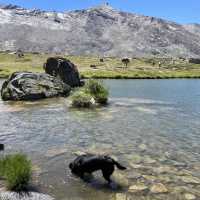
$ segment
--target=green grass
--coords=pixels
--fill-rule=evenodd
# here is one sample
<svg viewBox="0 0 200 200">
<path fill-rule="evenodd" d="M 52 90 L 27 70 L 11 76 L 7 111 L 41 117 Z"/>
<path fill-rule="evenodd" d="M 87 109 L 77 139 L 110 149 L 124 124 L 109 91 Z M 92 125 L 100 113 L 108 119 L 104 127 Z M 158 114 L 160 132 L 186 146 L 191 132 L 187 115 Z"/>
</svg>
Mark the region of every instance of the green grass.
<svg viewBox="0 0 200 200">
<path fill-rule="evenodd" d="M 167 70 L 163 71 L 147 70 L 149 71 L 139 70 L 130 71 L 126 70 L 128 71 L 98 71 L 94 72 L 90 71 L 86 71 L 81 73 L 82 78 L 90 78 L 103 79 L 101 78 L 110 79 L 159 79 L 178 78 L 200 78 L 200 70 L 179 70 L 173 71 Z"/>
<path fill-rule="evenodd" d="M 83 78 L 110 78 L 121 79 L 148 78 L 152 79 L 157 78 L 200 78 L 200 64 L 193 64 L 189 63 L 185 60 L 180 59 L 162 58 L 136 58 L 131 60 L 127 68 L 125 68 L 120 58 L 108 57 L 104 58 L 104 62 L 100 62 L 100 57 L 88 56 L 67 56 L 51 54 L 36 54 L 26 53 L 24 58 L 17 58 L 16 55 L 5 53 L 0 53 L 0 78 L 6 78 L 12 73 L 16 71 L 25 71 L 40 72 L 44 72 L 43 67 L 43 63 L 51 56 L 61 56 L 66 58 L 70 60 L 77 65 L 80 73 Z M 96 69 L 90 68 L 90 65 L 95 65 Z M 162 64 L 159 68 L 159 61 Z"/>
<path fill-rule="evenodd" d="M 104 85 L 102 81 L 98 80 L 89 79 L 84 86 L 84 87 L 77 89 L 71 97 L 72 101 L 72 105 L 73 107 L 82 108 L 89 108 L 96 104 L 103 105 L 107 103 L 108 99 L 109 92 L 107 88 Z"/>
<path fill-rule="evenodd" d="M 25 190 L 28 185 L 31 178 L 31 163 L 24 154 L 16 154 L 14 155 L 9 155 L 4 158 L 1 158 L 0 161 L 0 177 L 2 177 L 5 179 L 8 190 L 15 191 L 21 191 Z"/>
<path fill-rule="evenodd" d="M 86 92 L 87 93 L 93 96 L 93 97 L 97 103 L 102 104 L 106 104 L 108 99 L 109 92 L 108 90 L 104 85 L 102 81 L 91 79 L 89 79 L 86 83 L 84 87 Z"/>
<path fill-rule="evenodd" d="M 81 89 L 80 90 L 73 92 L 75 93 L 71 96 L 72 102 L 72 106 L 76 108 L 90 108 L 92 105 L 92 101 L 91 101 L 93 97 L 92 96 L 91 94 L 85 92 L 85 90 Z"/>
</svg>

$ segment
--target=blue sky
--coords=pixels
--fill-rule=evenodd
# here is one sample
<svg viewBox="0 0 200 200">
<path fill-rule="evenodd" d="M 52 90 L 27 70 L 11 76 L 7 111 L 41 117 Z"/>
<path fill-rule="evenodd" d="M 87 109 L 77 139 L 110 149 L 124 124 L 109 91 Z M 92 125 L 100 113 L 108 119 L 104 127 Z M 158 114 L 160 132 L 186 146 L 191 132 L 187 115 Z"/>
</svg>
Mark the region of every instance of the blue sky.
<svg viewBox="0 0 200 200">
<path fill-rule="evenodd" d="M 39 8 L 45 10 L 53 10 L 60 11 L 80 9 L 86 8 L 102 4 L 103 2 L 107 2 L 115 8 L 126 11 L 138 13 L 150 16 L 154 16 L 174 21 L 181 23 L 200 23 L 200 0 L 109 0 L 105 1 L 101 0 L 0 0 L 0 4 L 10 4 L 8 3 L 19 5 L 23 7 L 30 8 Z"/>
</svg>

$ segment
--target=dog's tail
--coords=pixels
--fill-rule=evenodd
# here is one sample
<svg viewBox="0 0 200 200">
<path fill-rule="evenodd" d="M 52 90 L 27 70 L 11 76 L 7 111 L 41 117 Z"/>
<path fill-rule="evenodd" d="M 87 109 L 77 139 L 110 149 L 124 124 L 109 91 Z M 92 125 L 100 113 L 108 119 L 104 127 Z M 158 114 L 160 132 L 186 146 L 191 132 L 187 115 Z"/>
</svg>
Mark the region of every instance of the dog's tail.
<svg viewBox="0 0 200 200">
<path fill-rule="evenodd" d="M 108 156 L 108 158 L 112 160 L 113 164 L 115 164 L 116 165 L 118 169 L 122 170 L 126 170 L 127 168 L 123 166 L 118 162 L 116 161 L 112 158 Z"/>
<path fill-rule="evenodd" d="M 126 170 L 127 168 L 123 166 L 119 163 L 117 161 L 113 160 L 114 164 L 116 165 L 118 169 L 122 170 Z"/>
</svg>

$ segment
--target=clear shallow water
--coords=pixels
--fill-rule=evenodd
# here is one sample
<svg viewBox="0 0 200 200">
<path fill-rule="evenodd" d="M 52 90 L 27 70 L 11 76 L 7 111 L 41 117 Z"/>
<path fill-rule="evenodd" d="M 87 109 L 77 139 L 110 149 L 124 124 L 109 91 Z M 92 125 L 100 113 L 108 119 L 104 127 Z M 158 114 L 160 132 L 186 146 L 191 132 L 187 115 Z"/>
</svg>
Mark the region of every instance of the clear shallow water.
<svg viewBox="0 0 200 200">
<path fill-rule="evenodd" d="M 99 200 L 110 199 L 116 199 L 116 194 L 121 193 L 126 194 L 127 198 L 140 200 L 147 199 L 154 199 L 184 200 L 187 193 L 194 194 L 196 199 L 200 199 L 200 160 L 200 80 L 193 80 L 175 79 L 173 80 L 105 80 L 106 85 L 110 88 L 110 104 L 106 107 L 93 110 L 75 110 L 69 108 L 69 100 L 64 98 L 56 98 L 43 100 L 35 102 L 4 102 L 0 101 L 0 142 L 5 143 L 8 152 L 21 151 L 26 153 L 31 157 L 34 164 L 34 183 L 40 186 L 42 192 L 46 192 L 60 200 L 75 199 L 73 200 L 95 199 Z M 94 179 L 89 182 L 84 182 L 72 175 L 68 169 L 68 164 L 75 157 L 74 152 L 83 151 L 98 153 L 106 153 L 117 157 L 119 161 L 128 167 L 127 171 L 123 172 L 116 170 L 113 178 L 117 183 L 112 187 L 108 187 L 101 177 L 100 172 L 96 174 Z M 128 191 L 129 186 L 144 183 L 149 189 L 156 183 L 163 183 L 168 190 L 168 193 L 162 194 L 155 194 L 151 192 L 141 192 L 133 193 Z"/>
</svg>

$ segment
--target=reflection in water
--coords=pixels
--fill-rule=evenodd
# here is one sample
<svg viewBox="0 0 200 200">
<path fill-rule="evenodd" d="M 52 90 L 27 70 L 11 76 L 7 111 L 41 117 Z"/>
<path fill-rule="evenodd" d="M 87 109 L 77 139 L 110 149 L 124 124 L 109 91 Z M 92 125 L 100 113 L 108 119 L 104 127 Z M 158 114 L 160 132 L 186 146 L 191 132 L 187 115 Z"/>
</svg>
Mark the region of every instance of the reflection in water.
<svg viewBox="0 0 200 200">
<path fill-rule="evenodd" d="M 92 110 L 79 110 L 69 108 L 69 100 L 64 98 L 55 98 L 32 102 L 0 102 L 0 142 L 5 143 L 7 152 L 23 151 L 31 156 L 34 166 L 34 182 L 41 186 L 41 190 L 50 194 L 59 199 L 96 199 L 100 200 L 122 198 L 126 195 L 130 199 L 158 199 L 183 200 L 193 195 L 196 199 L 200 198 L 200 139 L 199 130 L 200 124 L 199 120 L 200 108 L 200 80 L 195 80 L 107 80 L 106 82 L 111 92 L 110 104 L 106 107 Z M 100 172 L 94 174 L 94 178 L 84 182 L 72 175 L 68 169 L 68 163 L 73 160 L 76 152 L 102 153 L 111 155 L 127 166 L 128 170 L 123 172 L 116 170 L 113 176 L 114 185 L 107 186 Z M 156 183 L 163 183 L 164 188 Z M 132 190 L 128 190 L 131 185 Z"/>
</svg>

